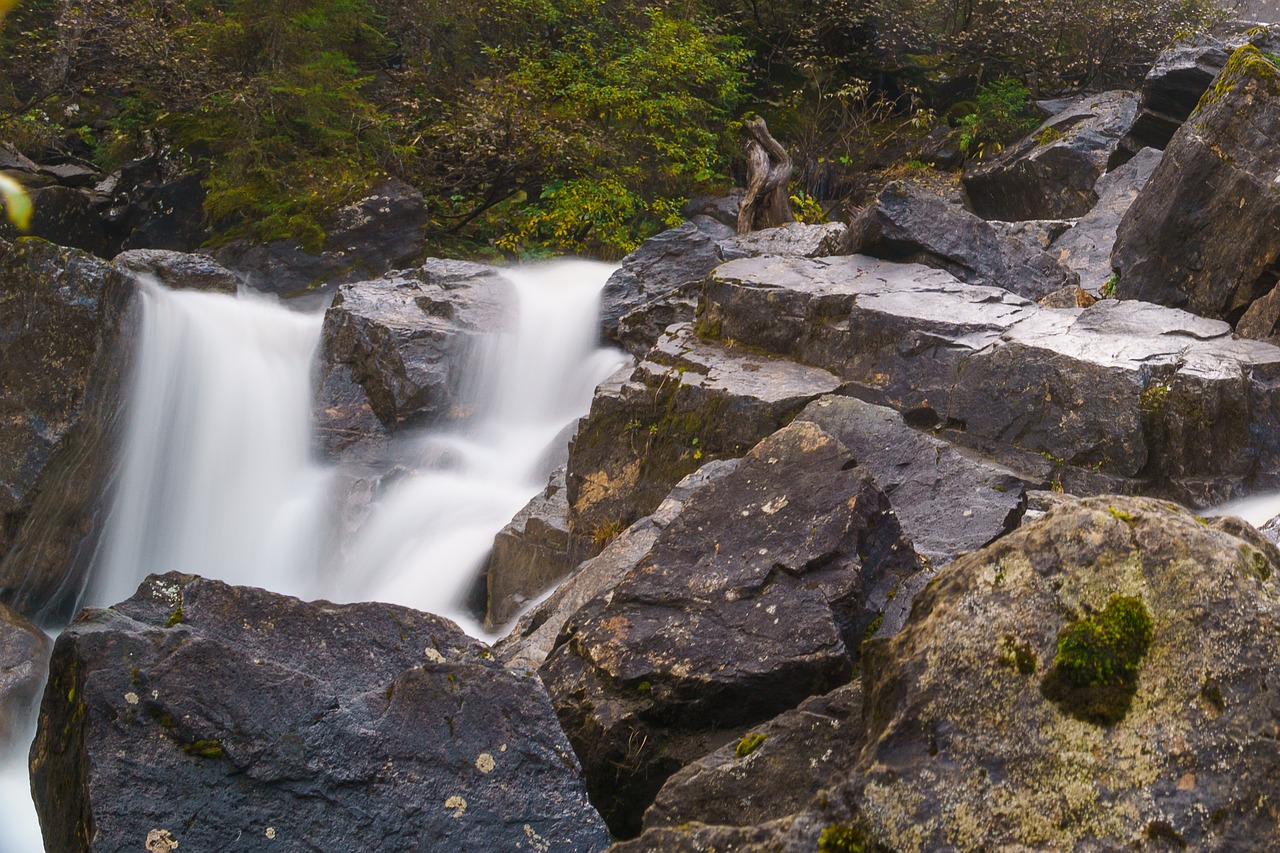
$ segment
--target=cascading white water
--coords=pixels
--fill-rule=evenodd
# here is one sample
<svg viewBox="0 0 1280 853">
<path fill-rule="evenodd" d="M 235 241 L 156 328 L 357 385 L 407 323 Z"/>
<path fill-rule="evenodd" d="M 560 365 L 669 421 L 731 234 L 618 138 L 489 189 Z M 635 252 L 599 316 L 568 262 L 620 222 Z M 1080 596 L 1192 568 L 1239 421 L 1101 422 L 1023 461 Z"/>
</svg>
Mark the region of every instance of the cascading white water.
<svg viewBox="0 0 1280 853">
<path fill-rule="evenodd" d="M 493 335 L 474 363 L 468 384 L 477 415 L 464 427 L 405 438 L 398 463 L 412 472 L 378 500 L 354 541 L 337 550 L 331 538 L 336 472 L 311 458 L 311 365 L 319 340 L 321 316 L 295 312 L 262 298 L 170 291 L 148 283 L 141 290 L 141 328 L 130 389 L 116 494 L 90 584 L 88 604 L 105 606 L 128 597 L 148 573 L 175 570 L 315 599 L 388 601 L 448 616 L 478 636 L 481 628 L 462 602 L 498 531 L 546 483 L 548 461 L 570 425 L 586 412 L 595 386 L 625 362 L 624 354 L 596 347 L 600 290 L 612 267 L 585 261 L 563 261 L 505 273 L 514 286 L 516 330 Z M 0 853 L 24 853 L 41 849 L 26 779 L 25 749 L 0 757 Z M 334 564 L 323 556 L 335 550 L 348 556 Z"/>
</svg>

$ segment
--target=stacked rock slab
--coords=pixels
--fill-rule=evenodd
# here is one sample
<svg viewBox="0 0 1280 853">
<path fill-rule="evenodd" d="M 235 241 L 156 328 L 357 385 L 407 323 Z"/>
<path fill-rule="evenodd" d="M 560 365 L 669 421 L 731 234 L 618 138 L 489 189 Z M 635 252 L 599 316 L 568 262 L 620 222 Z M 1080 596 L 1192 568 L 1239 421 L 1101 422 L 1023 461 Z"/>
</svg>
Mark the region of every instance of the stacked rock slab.
<svg viewBox="0 0 1280 853">
<path fill-rule="evenodd" d="M 531 849 L 594 851 L 607 846 L 608 836 L 585 796 L 574 758 L 539 682 L 496 665 L 487 649 L 442 618 L 390 605 L 307 603 L 275 594 L 177 574 L 149 577 L 134 597 L 108 610 L 88 610 L 56 642 L 32 760 L 33 788 L 48 848 L 63 851 L 142 849 L 160 835 L 184 850 L 327 850 L 394 849 L 480 851 Z"/>
<path fill-rule="evenodd" d="M 572 617 L 541 671 L 566 731 L 582 763 L 591 797 L 616 835 L 631 836 L 639 831 L 641 814 L 668 775 L 742 733 L 744 729 L 848 681 L 862 637 L 874 628 L 875 613 L 868 602 L 881 600 L 918 570 L 918 561 L 880 489 L 840 443 L 812 423 L 795 423 L 759 443 L 728 475 L 694 493 L 637 567 L 612 590 L 588 603 Z"/>
<path fill-rule="evenodd" d="M 0 754 L 6 752 L 23 731 L 35 709 L 47 674 L 47 661 L 51 644 L 46 634 L 36 626 L 4 605 L 0 603 Z"/>
<path fill-rule="evenodd" d="M 571 445 L 566 487 L 575 533 L 593 538 L 598 546 L 639 518 L 652 512 L 677 482 L 709 460 L 739 456 L 787 422 L 810 401 L 839 388 L 840 379 L 825 370 L 757 355 L 726 341 L 706 342 L 698 339 L 689 325 L 672 326 L 625 383 L 601 386 Z"/>
<path fill-rule="evenodd" d="M 1274 143 L 1280 131 L 1280 69 L 1254 47 L 1246 45 L 1235 52 L 1193 114 L 1172 138 L 1161 162 L 1121 222 L 1111 263 L 1118 273 L 1117 296 L 1179 307 L 1236 324 L 1257 299 L 1268 296 L 1280 278 L 1280 230 L 1273 224 L 1280 216 L 1280 195 L 1276 194 L 1275 178 L 1280 169 L 1280 151 Z M 1253 337 L 1270 337 L 1278 315 L 1272 314 L 1267 322 L 1245 324 Z"/>
<path fill-rule="evenodd" d="M 1280 552 L 1238 519 L 1204 520 L 1161 500 L 1113 497 L 1062 501 L 1046 517 L 947 567 L 919 598 L 908 623 L 897 636 L 866 643 L 862 664 L 863 705 L 852 709 L 827 701 L 825 712 L 860 749 L 838 770 L 816 764 L 810 802 L 790 815 L 744 807 L 735 814 L 723 804 L 758 802 L 758 793 L 800 783 L 789 769 L 821 746 L 821 739 L 796 738 L 787 759 L 728 764 L 727 753 L 709 756 L 671 779 L 646 818 L 646 833 L 614 850 L 627 852 L 720 849 L 798 853 L 817 849 L 902 851 L 1026 849 L 1268 850 L 1280 828 L 1280 813 L 1270 793 L 1280 759 L 1274 736 L 1280 600 L 1275 578 Z M 1122 605 L 1131 615 L 1096 652 L 1104 656 L 1133 640 L 1121 677 L 1062 688 L 1061 671 L 1075 659 L 1062 653 L 1061 638 L 1082 623 L 1097 624 Z M 1111 702 L 1107 722 L 1087 718 L 1072 691 Z M 792 713 L 754 730 L 772 734 L 796 720 Z"/>
<path fill-rule="evenodd" d="M 858 397 L 901 411 L 910 420 L 936 422 L 953 438 L 1024 471 L 1036 460 L 1053 462 L 1067 491 L 1157 490 L 1197 506 L 1217 502 L 1246 488 L 1274 486 L 1280 465 L 1280 349 L 1254 341 L 1233 340 L 1228 325 L 1148 303 L 1103 300 L 1087 309 L 1044 309 L 1002 290 L 962 284 L 945 272 L 851 256 L 825 259 L 746 259 L 725 263 L 708 282 L 698 328 L 711 339 L 736 341 L 830 371 L 845 380 Z"/>
<path fill-rule="evenodd" d="M 962 179 L 975 212 L 984 218 L 1008 221 L 1071 218 L 1085 215 L 1098 200 L 1093 185 L 1112 165 L 1121 138 L 1127 133 L 1137 113 L 1137 96 L 1131 92 L 1116 91 L 1084 96 L 1051 118 L 1017 145 L 1011 146 L 994 159 L 968 167 Z"/>
</svg>

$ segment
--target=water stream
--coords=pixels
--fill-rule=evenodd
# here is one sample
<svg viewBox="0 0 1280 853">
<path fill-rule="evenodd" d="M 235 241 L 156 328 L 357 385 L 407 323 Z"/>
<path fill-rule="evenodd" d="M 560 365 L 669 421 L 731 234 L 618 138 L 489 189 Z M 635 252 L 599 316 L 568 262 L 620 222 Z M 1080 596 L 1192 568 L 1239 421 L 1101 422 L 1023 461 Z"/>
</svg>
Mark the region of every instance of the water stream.
<svg viewBox="0 0 1280 853">
<path fill-rule="evenodd" d="M 129 597 L 148 573 L 177 570 L 313 599 L 392 602 L 448 616 L 479 637 L 480 623 L 464 602 L 496 534 L 546 482 L 552 460 L 562 457 L 570 426 L 588 410 L 594 387 L 624 363 L 626 355 L 597 347 L 599 293 L 612 268 L 592 261 L 562 261 L 504 272 L 513 285 L 515 329 L 489 336 L 469 364 L 463 392 L 476 412 L 464 425 L 399 438 L 393 462 L 406 473 L 380 495 L 352 539 L 332 546 L 341 489 L 352 481 L 336 467 L 319 463 L 312 453 L 312 371 L 323 315 L 299 313 L 249 293 L 239 297 L 142 287 L 139 344 L 130 388 L 116 494 L 86 602 L 101 607 Z M 40 850 L 33 808 L 26 794 L 25 748 L 0 758 L 0 853 Z"/>
</svg>

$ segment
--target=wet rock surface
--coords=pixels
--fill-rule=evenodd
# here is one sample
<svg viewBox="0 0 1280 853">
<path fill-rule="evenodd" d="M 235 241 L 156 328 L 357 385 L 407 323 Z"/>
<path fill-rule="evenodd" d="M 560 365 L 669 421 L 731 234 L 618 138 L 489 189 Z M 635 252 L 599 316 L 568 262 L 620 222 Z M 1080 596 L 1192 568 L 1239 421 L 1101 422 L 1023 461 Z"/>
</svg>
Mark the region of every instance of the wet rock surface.
<svg viewBox="0 0 1280 853">
<path fill-rule="evenodd" d="M 1086 309 L 1042 309 L 1005 291 L 962 284 L 945 272 L 853 256 L 820 260 L 754 259 L 733 261 L 719 268 L 707 286 L 699 329 L 828 370 L 846 380 L 855 396 L 939 423 L 947 436 L 1029 474 L 1048 461 L 1061 487 L 1095 493 L 1149 488 L 1201 506 L 1272 483 L 1278 447 L 1274 430 L 1280 350 L 1257 342 L 1234 340 L 1227 324 L 1146 303 L 1103 300 Z"/>
<path fill-rule="evenodd" d="M 415 270 L 402 271 L 380 279 L 341 286 L 325 316 L 321 346 L 320 385 L 317 419 L 322 448 L 332 454 L 360 445 L 373 447 L 401 427 L 439 423 L 465 402 L 460 398 L 460 376 L 483 331 L 507 328 L 506 297 L 510 285 L 495 268 L 467 262 L 432 259 Z"/>
<path fill-rule="evenodd" d="M 1083 96 L 1048 120 L 1018 144 L 1010 146 L 992 160 L 967 168 L 962 181 L 976 213 L 983 218 L 1006 221 L 1081 217 L 1091 209 L 1098 198 L 1093 185 L 1108 169 L 1122 137 L 1129 131 L 1137 112 L 1137 95 L 1123 90 Z"/>
<path fill-rule="evenodd" d="M 502 669 L 483 647 L 446 620 L 391 605 L 307 603 L 267 592 L 176 574 L 149 577 L 134 597 L 110 610 L 89 610 L 57 640 L 32 760 L 33 785 L 48 846 L 64 851 L 139 849 L 156 830 L 193 849 L 360 849 L 370 842 L 414 849 L 601 849 L 609 841 L 577 778 L 576 764 L 539 682 Z"/>
<path fill-rule="evenodd" d="M 594 599 L 573 616 L 541 670 L 561 721 L 583 765 L 591 797 L 616 835 L 631 836 L 639 831 L 641 814 L 668 775 L 687 763 L 743 734 L 743 729 L 848 681 L 862 636 L 875 628 L 872 605 L 918 570 L 918 561 L 881 491 L 841 444 L 812 423 L 795 423 L 759 443 L 729 475 L 692 494 L 674 521 L 658 537 L 645 559 L 606 595 Z"/>
<path fill-rule="evenodd" d="M 1112 262 L 1119 275 L 1117 296 L 1182 307 L 1204 316 L 1224 319 L 1235 324 L 1257 299 L 1267 296 L 1275 287 L 1280 266 L 1280 235 L 1271 224 L 1280 213 L 1274 182 L 1280 159 L 1273 141 L 1280 130 L 1280 70 L 1252 45 L 1237 49 L 1196 110 L 1169 143 L 1165 156 L 1121 222 Z M 1247 328 L 1257 337 L 1269 337 L 1275 327 L 1257 321 Z"/>
<path fill-rule="evenodd" d="M 599 387 L 590 409 L 571 445 L 567 476 L 567 493 L 575 532 L 601 542 L 654 510 L 679 480 L 710 460 L 742 456 L 758 441 L 778 429 L 810 401 L 837 388 L 841 382 L 827 371 L 766 357 L 721 343 L 703 343 L 688 325 L 672 327 L 624 383 Z"/>
<path fill-rule="evenodd" d="M 1003 288 L 1033 301 L 1063 287 L 1074 287 L 1078 282 L 1076 275 L 1062 266 L 1049 254 L 1011 236 L 1004 235 L 984 220 L 928 190 L 895 181 L 858 215 L 850 227 L 850 250 L 882 259 L 922 264 L 947 271 L 966 283 Z"/>
<path fill-rule="evenodd" d="M 136 249 L 123 252 L 113 259 L 113 264 L 132 273 L 150 275 L 165 287 L 182 290 L 197 290 L 233 294 L 237 292 L 240 282 L 236 275 L 207 256 L 155 249 Z"/>
</svg>

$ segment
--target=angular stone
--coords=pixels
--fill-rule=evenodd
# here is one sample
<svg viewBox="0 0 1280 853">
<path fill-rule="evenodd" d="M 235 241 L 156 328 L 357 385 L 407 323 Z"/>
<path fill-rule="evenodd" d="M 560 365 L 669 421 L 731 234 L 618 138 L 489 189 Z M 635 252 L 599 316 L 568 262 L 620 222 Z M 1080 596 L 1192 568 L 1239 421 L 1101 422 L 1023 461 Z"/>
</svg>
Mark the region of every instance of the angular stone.
<svg viewBox="0 0 1280 853">
<path fill-rule="evenodd" d="M 778 429 L 812 399 L 835 390 L 840 381 L 827 371 L 760 356 L 722 343 L 703 343 L 688 325 L 673 327 L 621 386 L 601 385 L 570 447 L 566 488 L 575 532 L 601 542 L 655 509 L 675 484 L 706 461 L 741 456 L 759 440 Z"/>
<path fill-rule="evenodd" d="M 325 316 L 321 347 L 320 390 L 317 416 L 322 445 L 329 454 L 380 438 L 400 428 L 439 422 L 464 402 L 460 396 L 460 378 L 470 352 L 482 333 L 507 328 L 510 285 L 494 268 L 466 262 L 431 259 L 418 269 L 400 272 L 378 280 L 342 285 Z"/>
<path fill-rule="evenodd" d="M 151 830 L 165 831 L 185 849 L 275 849 L 358 850 L 374 844 L 401 849 L 529 849 L 601 850 L 609 837 L 587 801 L 575 761 L 539 682 L 500 668 L 485 648 L 446 620 L 392 605 L 307 603 L 268 592 L 176 574 L 149 577 L 134 597 L 108 610 L 88 610 L 57 640 L 32 759 L 33 787 L 48 847 L 64 851 L 141 849 Z"/>
<path fill-rule="evenodd" d="M 589 602 L 570 621 L 541 670 L 559 716 L 583 764 L 591 797 L 616 835 L 637 834 L 642 811 L 671 772 L 806 698 L 847 682 L 863 635 L 874 629 L 875 612 L 868 605 L 918 570 L 918 560 L 874 481 L 836 440 L 811 423 L 796 423 L 761 441 L 729 475 L 692 494 L 678 517 L 659 536 L 646 558 L 612 591 Z"/>
<path fill-rule="evenodd" d="M 844 223 L 832 222 L 821 224 L 806 224 L 797 222 L 773 228 L 759 230 L 731 238 L 722 242 L 725 258 L 746 257 L 755 257 L 767 255 L 797 257 L 824 257 L 849 253 L 847 227 Z"/>
<path fill-rule="evenodd" d="M 1270 293 L 1280 275 L 1280 233 L 1271 224 L 1280 214 L 1280 196 L 1276 194 L 1275 178 L 1280 169 L 1280 152 L 1273 142 L 1280 131 L 1280 70 L 1251 45 L 1237 50 L 1193 115 L 1173 137 L 1163 159 L 1121 222 L 1111 263 L 1119 274 L 1116 296 L 1185 308 L 1195 313 L 1236 323 L 1255 300 Z"/>
<path fill-rule="evenodd" d="M 1106 172 L 1120 140 L 1131 127 L 1137 112 L 1137 96 L 1132 92 L 1115 91 L 1083 96 L 1072 106 L 1049 119 L 1022 141 L 1009 147 L 992 160 L 969 166 L 962 177 L 975 212 L 983 218 L 1009 221 L 1071 218 L 1085 215 L 1096 203 L 1095 182 Z"/>
<path fill-rule="evenodd" d="M 677 484 L 653 513 L 638 520 L 607 544 L 598 555 L 579 564 L 568 579 L 543 602 L 519 620 L 507 637 L 495 644 L 494 651 L 510 667 L 537 671 L 549 654 L 568 620 L 588 602 L 614 588 L 649 552 L 661 532 L 678 516 L 689 496 L 709 483 L 719 480 L 735 469 L 739 459 L 711 461 L 684 478 Z"/>
<path fill-rule="evenodd" d="M 1251 849 L 1268 844 L 1280 828 L 1267 792 L 1280 769 L 1280 753 L 1272 734 L 1280 703 L 1274 661 L 1280 650 L 1280 603 L 1272 574 L 1280 568 L 1280 552 L 1245 524 L 1228 520 L 1203 522 L 1185 510 L 1162 501 L 1112 496 L 1069 503 L 989 547 L 955 562 L 919 597 L 907 626 L 896 637 L 867 644 L 863 666 L 869 744 L 843 790 L 831 793 L 830 803 L 854 802 L 876 843 L 893 850 L 974 849 L 1123 849 L 1141 838 L 1190 849 Z M 1154 626 L 1149 646 L 1137 659 L 1134 677 L 1108 682 L 1114 691 L 1097 700 L 1120 717 L 1111 724 L 1077 718 L 1049 687 L 1063 631 L 1075 621 L 1102 612 L 1121 595 L 1140 601 Z"/>
<path fill-rule="evenodd" d="M 109 264 L 75 250 L 56 247 L 38 239 L 19 240 L 4 258 L 0 279 L 0 347 L 0 411 L 5 413 L 0 419 L 0 510 L 5 516 L 4 528 L 11 531 L 24 507 L 28 506 L 36 480 L 55 449 L 72 426 L 83 402 L 87 373 L 98 341 L 100 305 L 111 270 Z"/>
<path fill-rule="evenodd" d="M 22 235 L 43 239 L 60 246 L 75 248 L 102 257 L 110 257 L 113 253 L 101 220 L 88 191 L 62 186 L 34 186 L 25 181 L 33 209 L 28 229 L 20 234 L 6 218 L 0 217 L 0 239 L 16 240 Z"/>
<path fill-rule="evenodd" d="M 852 257 L 815 260 L 756 259 L 732 261 L 719 268 L 707 284 L 699 329 L 828 370 L 848 381 L 855 396 L 942 424 L 948 436 L 1028 474 L 1048 460 L 1066 488 L 1093 492 L 1145 488 L 1199 505 L 1214 504 L 1252 488 L 1273 487 L 1280 469 L 1280 440 L 1273 425 L 1280 414 L 1280 350 L 1262 343 L 1232 340 L 1227 324 L 1144 303 L 1103 300 L 1086 309 L 1043 310 L 1004 291 L 962 284 L 942 271 Z"/>
<path fill-rule="evenodd" d="M 1078 275 L 1081 283 L 1091 294 L 1098 294 L 1112 277 L 1111 256 L 1120 222 L 1160 162 L 1162 152 L 1146 147 L 1129 161 L 1100 178 L 1096 186 L 1099 197 L 1097 204 L 1053 244 L 1049 253 L 1056 256 L 1061 264 Z"/>
<path fill-rule="evenodd" d="M 932 191 L 895 181 L 882 191 L 875 201 L 860 212 L 850 227 L 850 250 L 888 260 L 918 263 L 948 271 L 965 283 L 1003 288 L 1033 301 L 1054 291 L 1078 284 L 1077 277 L 1044 251 L 1029 248 L 1022 241 L 1001 234 L 984 220 L 945 200 Z"/>
</svg>

